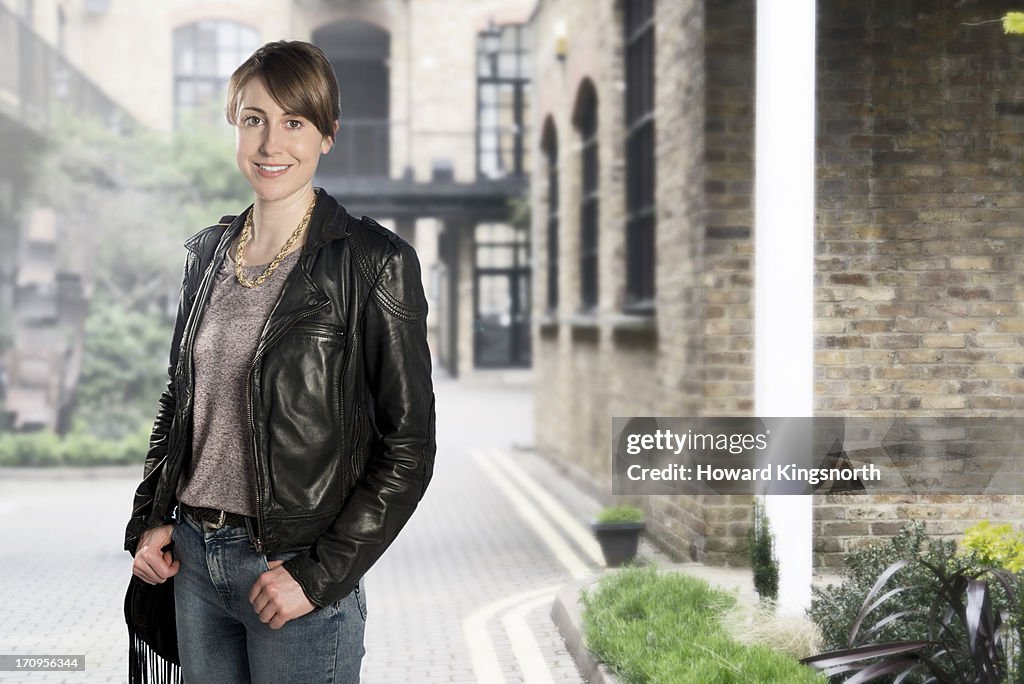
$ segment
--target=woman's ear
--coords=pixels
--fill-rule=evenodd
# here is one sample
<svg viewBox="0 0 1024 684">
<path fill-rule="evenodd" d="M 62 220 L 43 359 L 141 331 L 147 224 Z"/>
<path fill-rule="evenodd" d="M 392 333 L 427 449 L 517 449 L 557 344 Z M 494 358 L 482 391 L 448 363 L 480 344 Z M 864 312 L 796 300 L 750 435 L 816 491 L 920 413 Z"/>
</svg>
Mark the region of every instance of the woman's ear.
<svg viewBox="0 0 1024 684">
<path fill-rule="evenodd" d="M 333 134 L 330 136 L 325 136 L 322 146 L 322 153 L 325 154 L 329 153 L 334 147 L 336 140 L 336 135 L 339 128 L 339 121 L 335 119 L 333 126 Z"/>
</svg>

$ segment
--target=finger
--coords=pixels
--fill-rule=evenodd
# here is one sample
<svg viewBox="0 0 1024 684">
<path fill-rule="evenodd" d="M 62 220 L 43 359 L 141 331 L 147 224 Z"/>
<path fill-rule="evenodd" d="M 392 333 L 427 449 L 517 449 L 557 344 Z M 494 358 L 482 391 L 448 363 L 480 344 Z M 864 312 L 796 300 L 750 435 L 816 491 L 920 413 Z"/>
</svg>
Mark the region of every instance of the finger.
<svg viewBox="0 0 1024 684">
<path fill-rule="evenodd" d="M 269 597 L 265 593 L 260 592 L 251 603 L 255 613 L 260 615 L 270 602 Z"/>
<path fill-rule="evenodd" d="M 133 573 L 147 583 L 153 585 L 161 583 L 163 580 L 159 577 L 148 563 L 146 563 L 144 559 L 138 559 L 137 557 L 136 562 L 133 566 Z"/>
<path fill-rule="evenodd" d="M 275 560 L 267 562 L 270 569 L 273 569 L 280 566 L 284 564 L 285 560 Z"/>
<path fill-rule="evenodd" d="M 268 602 L 264 608 L 258 613 L 260 621 L 265 624 L 270 624 L 278 613 L 277 609 L 272 603 Z"/>
<path fill-rule="evenodd" d="M 262 591 L 263 586 L 261 580 L 262 574 L 254 583 L 249 593 L 248 599 L 251 604 L 255 605 L 255 602 L 258 596 Z"/>
<path fill-rule="evenodd" d="M 143 562 L 147 563 L 153 576 L 161 582 L 167 579 L 170 575 L 170 568 L 168 563 L 164 559 L 161 554 L 156 556 L 147 556 L 143 558 Z"/>
<path fill-rule="evenodd" d="M 276 630 L 280 629 L 289 621 L 278 614 L 269 622 L 269 627 Z"/>
</svg>

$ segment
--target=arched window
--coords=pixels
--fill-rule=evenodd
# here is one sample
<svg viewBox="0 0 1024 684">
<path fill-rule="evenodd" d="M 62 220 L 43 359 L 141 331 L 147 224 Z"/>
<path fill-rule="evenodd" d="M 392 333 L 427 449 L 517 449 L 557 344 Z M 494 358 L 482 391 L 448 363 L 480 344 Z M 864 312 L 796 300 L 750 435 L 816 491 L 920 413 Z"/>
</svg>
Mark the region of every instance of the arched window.
<svg viewBox="0 0 1024 684">
<path fill-rule="evenodd" d="M 580 86 L 577 96 L 573 120 L 581 140 L 580 251 L 580 292 L 581 310 L 593 310 L 598 305 L 598 233 L 599 211 L 599 166 L 597 132 L 597 96 L 595 87 L 590 79 L 586 79 Z"/>
<path fill-rule="evenodd" d="M 223 102 L 231 73 L 259 46 L 259 34 L 255 30 L 237 22 L 222 20 L 203 20 L 176 28 L 173 37 L 174 63 L 174 100 L 176 125 L 181 122 L 183 115 L 211 104 Z"/>
<path fill-rule="evenodd" d="M 624 15 L 625 47 L 626 209 L 626 309 L 639 312 L 653 311 L 655 292 L 655 174 L 654 151 L 655 134 L 654 97 L 655 88 L 654 11 L 654 0 L 625 0 L 622 4 Z"/>
<path fill-rule="evenodd" d="M 547 307 L 548 311 L 553 313 L 557 312 L 559 295 L 558 288 L 558 262 L 559 204 L 558 181 L 558 148 L 556 128 L 552 120 L 549 116 L 545 122 L 542 135 L 541 146 L 546 161 L 548 185 L 547 192 Z"/>
</svg>

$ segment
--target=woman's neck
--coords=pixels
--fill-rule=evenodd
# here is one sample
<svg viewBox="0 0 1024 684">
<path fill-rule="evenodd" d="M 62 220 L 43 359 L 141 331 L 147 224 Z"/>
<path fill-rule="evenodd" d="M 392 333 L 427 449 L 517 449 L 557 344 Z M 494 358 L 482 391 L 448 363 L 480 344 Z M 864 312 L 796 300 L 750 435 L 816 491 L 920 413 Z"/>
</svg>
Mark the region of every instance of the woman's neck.
<svg viewBox="0 0 1024 684">
<path fill-rule="evenodd" d="M 314 191 L 311 184 L 290 195 L 276 200 L 268 201 L 257 197 L 254 203 L 253 226 L 251 241 L 254 247 L 265 249 L 280 247 L 290 237 L 304 217 L 314 197 Z"/>
</svg>

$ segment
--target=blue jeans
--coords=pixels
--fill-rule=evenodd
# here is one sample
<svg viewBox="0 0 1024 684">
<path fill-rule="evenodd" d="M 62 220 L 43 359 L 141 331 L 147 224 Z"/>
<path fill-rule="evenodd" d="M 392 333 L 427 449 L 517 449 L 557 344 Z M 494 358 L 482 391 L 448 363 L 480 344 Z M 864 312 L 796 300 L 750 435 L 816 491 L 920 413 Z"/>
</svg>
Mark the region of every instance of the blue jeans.
<svg viewBox="0 0 1024 684">
<path fill-rule="evenodd" d="M 204 684 L 208 682 L 272 684 L 298 682 L 348 684 L 358 684 L 361 661 L 365 651 L 363 642 L 366 610 L 362 579 L 354 592 L 332 604 L 290 621 L 277 631 L 260 622 L 248 599 L 249 592 L 259 575 L 268 570 L 268 560 L 287 560 L 297 552 L 258 554 L 251 548 L 245 528 L 228 526 L 206 532 L 202 524 L 181 513 L 173 531 L 174 554 L 181 564 L 174 580 L 177 629 L 183 679 L 188 684 Z"/>
</svg>

